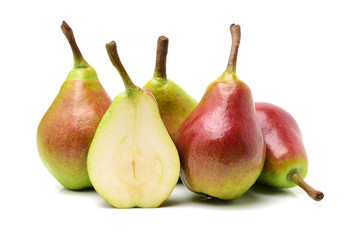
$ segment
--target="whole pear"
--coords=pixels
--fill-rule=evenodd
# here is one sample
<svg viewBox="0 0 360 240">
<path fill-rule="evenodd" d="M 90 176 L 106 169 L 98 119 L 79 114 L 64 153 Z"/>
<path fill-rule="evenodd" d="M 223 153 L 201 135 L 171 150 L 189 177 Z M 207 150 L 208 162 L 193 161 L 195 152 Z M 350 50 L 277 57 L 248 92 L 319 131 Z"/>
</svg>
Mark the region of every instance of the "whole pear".
<svg viewBox="0 0 360 240">
<path fill-rule="evenodd" d="M 198 103 L 198 102 L 187 93 L 178 85 L 170 79 L 167 79 L 166 70 L 166 63 L 168 48 L 168 38 L 164 36 L 160 36 L 158 39 L 157 46 L 156 62 L 155 67 L 153 78 L 146 83 L 143 88 L 151 92 L 157 101 L 161 116 L 164 123 L 173 140 L 177 131 L 181 124 L 186 118 L 194 109 Z"/>
<path fill-rule="evenodd" d="M 76 190 L 86 188 L 92 186 L 87 173 L 87 156 L 90 145 L 98 125 L 104 114 L 110 105 L 111 101 L 101 84 L 94 69 L 85 61 L 77 45 L 71 28 L 64 21 L 60 27 L 68 40 L 73 52 L 74 58 L 74 64 L 73 68 L 69 73 L 58 94 L 40 122 L 37 132 L 37 146 L 40 157 L 45 166 L 54 177 L 66 188 Z"/>
<path fill-rule="evenodd" d="M 116 43 L 113 41 L 105 45 L 112 64 L 120 74 L 127 90 L 117 95 L 101 121 L 97 129 L 89 150 L 88 161 L 88 170 L 91 182 L 100 196 L 110 204 L 118 208 L 144 207 L 149 208 L 159 206 L 169 197 L 179 178 L 180 164 L 178 153 L 174 144 L 162 121 L 156 101 L 149 91 L 137 87 L 130 79 L 118 56 Z"/>
<path fill-rule="evenodd" d="M 324 195 L 323 193 L 314 189 L 303 180 L 306 176 L 308 169 L 308 160 L 303 141 L 303 137 L 300 129 L 294 118 L 285 110 L 273 104 L 262 102 L 256 102 L 255 105 L 256 111 L 264 137 L 266 148 L 266 158 L 264 167 L 258 181 L 275 187 L 284 188 L 289 188 L 297 185 L 304 189 L 311 198 L 317 201 L 323 199 Z"/>
<path fill-rule="evenodd" d="M 254 104 L 250 88 L 236 76 L 236 64 L 240 38 L 240 26 L 232 24 L 230 28 L 232 39 L 231 53 L 226 71 L 217 79 L 209 85 L 199 104 L 180 126 L 175 138 L 175 142 L 180 155 L 181 165 L 181 178 L 183 182 L 191 191 L 226 200 L 234 199 L 242 195 L 253 185 L 260 174 L 264 163 L 265 151 L 265 146 L 259 123 L 256 116 Z"/>
</svg>

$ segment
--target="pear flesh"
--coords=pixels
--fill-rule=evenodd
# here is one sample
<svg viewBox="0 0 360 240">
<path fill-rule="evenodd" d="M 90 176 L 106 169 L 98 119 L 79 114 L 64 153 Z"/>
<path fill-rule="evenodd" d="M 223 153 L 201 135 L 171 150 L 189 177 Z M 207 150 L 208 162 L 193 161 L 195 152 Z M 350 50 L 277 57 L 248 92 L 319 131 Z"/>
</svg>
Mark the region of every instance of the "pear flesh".
<svg viewBox="0 0 360 240">
<path fill-rule="evenodd" d="M 176 184 L 179 177 L 180 163 L 177 150 L 162 121 L 157 104 L 153 96 L 147 91 L 134 86 L 127 86 L 127 91 L 119 94 L 114 100 L 99 125 L 90 148 L 88 158 L 88 170 L 91 181 L 96 191 L 109 203 L 118 208 L 144 207 L 148 208 L 160 206 L 168 198 Z M 109 48 L 114 48 L 115 41 L 111 43 Z"/>
</svg>

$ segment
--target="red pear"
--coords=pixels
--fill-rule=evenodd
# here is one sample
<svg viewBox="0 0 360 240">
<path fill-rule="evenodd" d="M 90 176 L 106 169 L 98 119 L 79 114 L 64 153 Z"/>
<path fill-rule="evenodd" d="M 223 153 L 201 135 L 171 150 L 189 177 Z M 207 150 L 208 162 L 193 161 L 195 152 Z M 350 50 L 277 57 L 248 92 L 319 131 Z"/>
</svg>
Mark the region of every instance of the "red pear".
<svg viewBox="0 0 360 240">
<path fill-rule="evenodd" d="M 112 101 L 105 91 L 100 82 L 95 71 L 84 59 L 75 41 L 72 29 L 68 26 L 66 22 L 62 22 L 61 28 L 69 42 L 73 52 L 74 58 L 74 64 L 73 68 L 69 73 L 58 94 L 40 122 L 37 133 L 37 146 L 40 157 L 48 170 L 64 187 L 75 190 L 90 187 L 92 186 L 87 171 L 87 157 L 89 148 L 94 135 L 99 123 Z"/>
<path fill-rule="evenodd" d="M 265 151 L 265 146 L 259 123 L 257 118 L 250 88 L 235 75 L 238 49 L 240 41 L 240 26 L 232 24 L 230 28 L 232 37 L 232 44 L 230 56 L 226 71 L 216 80 L 209 85 L 199 104 L 180 126 L 175 138 L 175 142 L 180 155 L 181 165 L 181 178 L 183 182 L 191 191 L 226 200 L 234 199 L 245 193 L 254 183 L 260 174 L 264 163 Z"/>
<path fill-rule="evenodd" d="M 306 176 L 308 169 L 308 160 L 303 141 L 302 134 L 298 125 L 294 118 L 285 110 L 273 104 L 261 102 L 257 102 L 255 105 L 257 114 L 265 140 L 266 148 L 266 158 L 264 167 L 258 181 L 275 187 L 288 188 L 298 185 L 305 190 L 312 199 L 319 201 L 325 197 L 323 193 L 314 189 L 303 180 Z"/>
</svg>

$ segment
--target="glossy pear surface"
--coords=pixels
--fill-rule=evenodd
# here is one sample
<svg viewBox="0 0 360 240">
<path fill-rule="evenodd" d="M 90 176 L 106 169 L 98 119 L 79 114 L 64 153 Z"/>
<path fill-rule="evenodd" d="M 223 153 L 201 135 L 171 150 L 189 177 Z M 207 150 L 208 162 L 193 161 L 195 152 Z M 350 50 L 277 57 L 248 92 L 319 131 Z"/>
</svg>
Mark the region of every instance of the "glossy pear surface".
<svg viewBox="0 0 360 240">
<path fill-rule="evenodd" d="M 80 57 L 74 56 L 75 63 L 73 68 L 68 75 L 58 94 L 40 122 L 37 132 L 37 147 L 41 160 L 49 171 L 64 187 L 75 190 L 90 187 L 92 186 L 88 176 L 86 163 L 89 148 L 98 125 L 102 117 L 110 105 L 111 101 L 98 79 L 96 72 L 82 57 L 78 49 L 77 50 Z M 67 24 L 63 23 L 62 27 L 66 26 L 66 31 L 71 31 Z"/>
<path fill-rule="evenodd" d="M 247 191 L 253 184 L 260 174 L 264 163 L 265 149 L 264 141 L 258 121 L 256 117 L 254 105 L 249 87 L 237 78 L 233 72 L 225 71 L 223 75 L 208 87 L 205 94 L 196 108 L 183 123 L 180 127 L 176 136 L 175 142 L 181 157 L 181 178 L 184 184 L 192 191 L 227 200 L 237 198 Z"/>
<path fill-rule="evenodd" d="M 265 152 L 264 140 L 256 114 L 252 95 L 249 87 L 236 76 L 236 64 L 241 34 L 239 25 L 231 24 L 230 29 L 232 42 L 230 54 L 226 71 L 216 80 L 210 84 L 200 102 L 194 110 L 181 125 L 175 137 L 175 142 L 179 152 L 181 161 L 181 179 L 186 186 L 194 192 L 201 193 L 214 197 L 226 200 L 234 199 L 242 195 L 253 185 L 260 174 L 264 164 Z"/>
<path fill-rule="evenodd" d="M 297 172 L 303 180 L 305 178 L 308 170 L 308 162 L 301 131 L 295 119 L 285 110 L 273 104 L 261 102 L 256 102 L 255 106 L 257 114 L 264 137 L 266 146 L 266 159 L 264 167 L 258 181 L 276 187 L 287 188 L 297 186 L 290 178 L 290 174 L 296 172 Z"/>
<path fill-rule="evenodd" d="M 106 45 L 110 59 L 118 70 L 125 84 L 126 92 L 121 93 L 116 97 L 99 124 L 90 148 L 88 158 L 88 170 L 91 181 L 96 191 L 110 204 L 118 208 L 144 207 L 149 208 L 159 206 L 169 197 L 179 178 L 180 164 L 178 153 L 174 144 L 162 121 L 156 101 L 151 93 L 134 85 L 128 76 L 118 57 L 115 41 Z"/>
<path fill-rule="evenodd" d="M 146 89 L 151 92 L 157 101 L 161 116 L 166 127 L 169 133 L 174 140 L 175 134 L 182 123 L 190 113 L 194 110 L 198 103 L 198 102 L 187 93 L 178 85 L 174 82 L 168 79 L 165 82 L 163 78 L 155 77 L 144 85 L 144 89 Z"/>
</svg>

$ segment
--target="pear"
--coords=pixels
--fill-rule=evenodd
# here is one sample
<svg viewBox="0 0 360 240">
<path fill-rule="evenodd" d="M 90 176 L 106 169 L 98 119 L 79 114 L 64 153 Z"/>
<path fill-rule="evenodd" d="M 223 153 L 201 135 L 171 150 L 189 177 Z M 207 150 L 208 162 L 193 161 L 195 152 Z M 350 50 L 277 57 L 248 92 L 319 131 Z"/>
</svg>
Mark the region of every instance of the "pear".
<svg viewBox="0 0 360 240">
<path fill-rule="evenodd" d="M 285 110 L 273 104 L 262 102 L 256 102 L 255 105 L 256 111 L 264 137 L 266 148 L 266 158 L 264 167 L 258 181 L 275 187 L 284 188 L 290 188 L 298 185 L 315 201 L 323 200 L 324 194 L 308 185 L 303 179 L 305 178 L 308 170 L 308 160 L 304 145 L 301 131 L 295 119 Z"/>
<path fill-rule="evenodd" d="M 227 69 L 220 77 L 210 84 L 198 105 L 180 126 L 175 138 L 175 142 L 180 155 L 181 165 L 181 178 L 183 183 L 192 191 L 225 200 L 232 200 L 244 194 L 255 182 L 260 174 L 264 164 L 265 152 L 264 140 L 256 114 L 252 95 L 249 87 L 236 76 L 236 64 L 240 38 L 240 25 L 231 24 L 230 28 L 232 39 L 232 45 Z"/>
<path fill-rule="evenodd" d="M 76 43 L 72 30 L 64 20 L 61 26 L 62 30 L 69 42 L 73 52 L 74 58 L 74 65 L 53 102 L 43 117 L 38 127 L 37 134 L 37 146 L 40 157 L 42 161 L 51 174 L 65 187 L 74 190 L 86 188 L 92 186 L 88 176 L 86 163 L 88 151 L 93 137 L 102 117 L 110 105 L 111 100 L 100 83 L 95 71 L 84 59 Z"/>
<path fill-rule="evenodd" d="M 164 36 L 160 36 L 158 39 L 157 46 L 156 62 L 155 67 L 153 78 L 146 83 L 143 88 L 151 92 L 157 101 L 161 116 L 166 127 L 173 140 L 177 131 L 181 124 L 186 118 L 194 109 L 197 106 L 198 102 L 188 94 L 178 85 L 174 82 L 168 79 L 166 73 L 166 61 L 168 49 L 168 38 Z"/>
<path fill-rule="evenodd" d="M 174 188 L 179 177 L 180 163 L 177 150 L 162 121 L 156 101 L 151 93 L 134 85 L 120 61 L 117 51 L 116 43 L 114 41 L 105 45 L 111 62 L 121 75 L 127 91 L 123 92 L 116 97 L 101 121 L 96 132 L 89 151 L 88 160 L 88 170 L 91 181 L 96 191 L 110 204 L 118 208 L 144 207 L 149 208 L 160 206 L 169 196 Z"/>
</svg>

